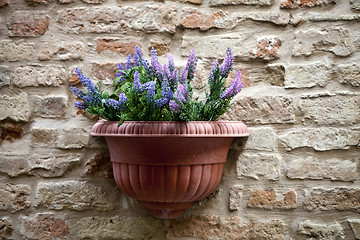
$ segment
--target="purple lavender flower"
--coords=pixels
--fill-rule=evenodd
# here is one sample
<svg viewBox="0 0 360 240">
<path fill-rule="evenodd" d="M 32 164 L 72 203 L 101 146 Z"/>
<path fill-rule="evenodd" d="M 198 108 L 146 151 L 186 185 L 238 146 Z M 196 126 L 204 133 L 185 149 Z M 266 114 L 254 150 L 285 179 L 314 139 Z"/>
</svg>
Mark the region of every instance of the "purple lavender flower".
<svg viewBox="0 0 360 240">
<path fill-rule="evenodd" d="M 138 71 L 135 71 L 134 76 L 134 88 L 135 92 L 137 92 L 138 93 L 142 91 L 142 85 L 140 79 L 140 75 Z"/>
<path fill-rule="evenodd" d="M 131 59 L 132 58 L 130 54 L 129 54 L 127 58 L 126 59 L 125 66 L 125 70 L 127 70 L 131 68 L 132 68 L 132 64 Z"/>
<path fill-rule="evenodd" d="M 221 98 L 224 99 L 228 99 L 233 97 L 240 92 L 243 87 L 243 82 L 241 81 L 242 75 L 240 71 L 236 74 L 236 75 L 235 79 L 234 79 L 229 87 L 221 94 Z"/>
<path fill-rule="evenodd" d="M 119 100 L 118 101 L 114 99 L 108 99 L 106 102 L 107 104 L 116 110 L 122 110 L 125 106 L 128 99 L 127 98 L 125 94 L 123 93 L 122 92 L 119 96 Z"/>
<path fill-rule="evenodd" d="M 77 73 L 78 78 L 84 87 L 86 87 L 89 92 L 92 92 L 97 93 L 98 91 L 98 89 L 92 81 L 87 77 L 85 77 L 80 69 L 76 68 L 75 71 L 76 75 Z"/>
<path fill-rule="evenodd" d="M 197 56 L 196 58 L 194 49 L 192 50 L 191 50 L 185 69 L 186 69 L 188 73 L 187 78 L 189 80 L 193 79 L 194 75 L 195 75 L 195 71 L 197 62 Z"/>
<path fill-rule="evenodd" d="M 185 84 L 187 82 L 188 70 L 187 68 L 183 68 L 182 71 L 181 76 L 179 80 L 179 81 L 181 84 Z"/>
<path fill-rule="evenodd" d="M 190 92 L 189 94 L 188 88 L 186 84 L 180 84 L 177 89 L 174 95 L 175 100 L 181 105 L 187 101 L 188 101 L 190 97 Z"/>
<path fill-rule="evenodd" d="M 153 71 L 153 73 L 159 78 L 163 77 L 162 76 L 162 67 L 158 60 L 157 56 L 155 54 L 153 57 L 152 55 L 151 64 Z"/>
<path fill-rule="evenodd" d="M 134 65 L 135 66 L 140 66 L 142 65 L 142 61 L 143 55 L 139 46 L 136 46 L 135 52 L 133 57 Z"/>
<path fill-rule="evenodd" d="M 230 71 L 232 71 L 234 63 L 234 56 L 233 58 L 232 52 L 230 48 L 227 48 L 227 55 L 224 60 L 220 66 L 221 74 L 223 78 L 227 78 L 228 75 Z"/>
<path fill-rule="evenodd" d="M 76 108 L 82 109 L 86 109 L 88 107 L 82 102 L 75 102 L 74 105 Z"/>
<path fill-rule="evenodd" d="M 215 60 L 212 65 L 211 68 L 209 76 L 209 81 L 208 81 L 210 85 L 214 82 L 214 73 L 219 66 L 218 61 L 219 60 Z"/>
<path fill-rule="evenodd" d="M 172 92 L 170 87 L 166 81 L 163 81 L 162 84 L 162 93 L 161 91 L 162 97 L 160 99 L 156 99 L 155 102 L 155 106 L 158 108 L 160 108 L 167 104 L 172 98 L 173 96 L 173 92 Z"/>
<path fill-rule="evenodd" d="M 175 65 L 173 56 L 170 54 L 168 54 L 168 66 L 170 71 L 173 72 L 175 69 Z"/>
<path fill-rule="evenodd" d="M 176 113 L 180 111 L 180 107 L 181 108 L 179 104 L 177 104 L 174 100 L 170 100 L 169 102 L 169 106 L 172 111 Z"/>
<path fill-rule="evenodd" d="M 157 60 L 157 53 L 155 49 L 154 48 L 153 46 L 151 49 L 151 56 L 156 58 Z"/>
<path fill-rule="evenodd" d="M 147 98 L 148 102 L 152 102 L 154 101 L 155 93 L 155 81 L 152 81 L 145 83 L 143 86 L 144 91 L 147 90 Z"/>
<path fill-rule="evenodd" d="M 118 72 L 118 71 L 116 73 L 116 77 L 119 77 L 120 78 L 118 82 L 121 83 L 127 79 L 125 78 L 123 73 L 122 72 Z M 121 71 L 125 69 L 124 68 L 122 64 L 120 63 L 118 63 L 117 66 L 117 70 L 119 70 Z"/>
</svg>

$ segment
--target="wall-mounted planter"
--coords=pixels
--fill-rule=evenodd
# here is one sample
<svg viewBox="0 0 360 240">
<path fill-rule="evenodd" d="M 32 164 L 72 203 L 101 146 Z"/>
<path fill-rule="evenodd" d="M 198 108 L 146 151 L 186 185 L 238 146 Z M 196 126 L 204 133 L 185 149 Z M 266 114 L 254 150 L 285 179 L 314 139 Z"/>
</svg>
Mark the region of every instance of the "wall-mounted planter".
<svg viewBox="0 0 360 240">
<path fill-rule="evenodd" d="M 137 122 L 127 121 L 118 128 L 118 122 L 111 122 L 102 120 L 93 125 L 91 136 L 104 136 L 110 152 L 115 180 L 120 189 L 129 196 L 138 200 L 156 218 L 174 218 L 181 215 L 183 211 L 191 206 L 193 202 L 205 198 L 216 189 L 221 179 L 224 165 L 229 149 L 234 138 L 248 136 L 247 126 L 241 122 L 227 122 L 223 121 L 209 122 Z"/>
</svg>

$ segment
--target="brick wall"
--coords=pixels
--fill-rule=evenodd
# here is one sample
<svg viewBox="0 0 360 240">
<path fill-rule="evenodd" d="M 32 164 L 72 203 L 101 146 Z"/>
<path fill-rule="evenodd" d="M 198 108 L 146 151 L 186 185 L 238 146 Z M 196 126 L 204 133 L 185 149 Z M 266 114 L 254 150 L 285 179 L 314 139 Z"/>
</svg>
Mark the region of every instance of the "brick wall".
<svg viewBox="0 0 360 240">
<path fill-rule="evenodd" d="M 0 239 L 7 239 L 203 239 L 297 239 L 349 240 L 360 239 L 360 144 L 360 0 L 183 0 L 175 1 L 101 0 L 0 0 Z M 110 85 L 115 65 L 132 52 L 137 44 L 147 56 L 152 46 L 158 51 L 161 60 L 165 60 L 167 52 L 172 52 L 178 64 L 184 65 L 190 50 L 194 48 L 199 59 L 197 79 L 193 84 L 201 95 L 212 60 L 223 57 L 227 47 L 232 47 L 236 60 L 235 69 L 242 69 L 246 87 L 236 99 L 231 110 L 223 119 L 242 120 L 249 126 L 250 136 L 247 141 L 236 140 L 231 149 L 220 186 L 210 197 L 194 205 L 179 220 L 155 220 L 135 201 L 123 195 L 114 183 L 106 147 L 102 139 L 90 137 L 89 132 L 95 121 L 76 114 L 73 104 L 74 98 L 69 90 L 69 85 L 77 84 L 73 72 L 76 65 L 93 79 Z"/>
</svg>

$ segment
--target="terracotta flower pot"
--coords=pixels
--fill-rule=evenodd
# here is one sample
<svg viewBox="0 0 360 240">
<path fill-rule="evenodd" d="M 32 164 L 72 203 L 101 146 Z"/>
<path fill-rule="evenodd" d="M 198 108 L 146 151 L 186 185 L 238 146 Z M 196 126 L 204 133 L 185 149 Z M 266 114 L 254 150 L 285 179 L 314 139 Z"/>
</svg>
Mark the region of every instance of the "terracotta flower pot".
<svg viewBox="0 0 360 240">
<path fill-rule="evenodd" d="M 91 136 L 104 136 L 110 152 L 110 157 L 113 164 L 114 177 L 117 184 L 122 191 L 131 197 L 137 199 L 154 216 L 158 218 L 174 218 L 181 215 L 183 211 L 191 206 L 193 202 L 205 198 L 216 189 L 221 179 L 224 165 L 229 149 L 234 137 L 243 137 L 248 136 L 247 127 L 241 122 L 129 122 L 124 122 L 119 128 L 117 122 L 111 122 L 102 120 L 93 125 Z"/>
</svg>

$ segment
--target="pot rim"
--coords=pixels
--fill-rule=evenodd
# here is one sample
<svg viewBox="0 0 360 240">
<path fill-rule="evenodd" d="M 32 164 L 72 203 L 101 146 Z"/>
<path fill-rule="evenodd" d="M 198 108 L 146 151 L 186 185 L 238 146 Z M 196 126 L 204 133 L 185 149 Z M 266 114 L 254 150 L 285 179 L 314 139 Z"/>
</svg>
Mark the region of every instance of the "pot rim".
<svg viewBox="0 0 360 240">
<path fill-rule="evenodd" d="M 249 136 L 247 127 L 242 121 L 188 121 L 190 122 L 182 121 L 124 121 L 123 124 L 118 127 L 118 121 L 99 120 L 93 127 L 91 131 L 91 136 L 118 137 L 245 137 Z"/>
</svg>

